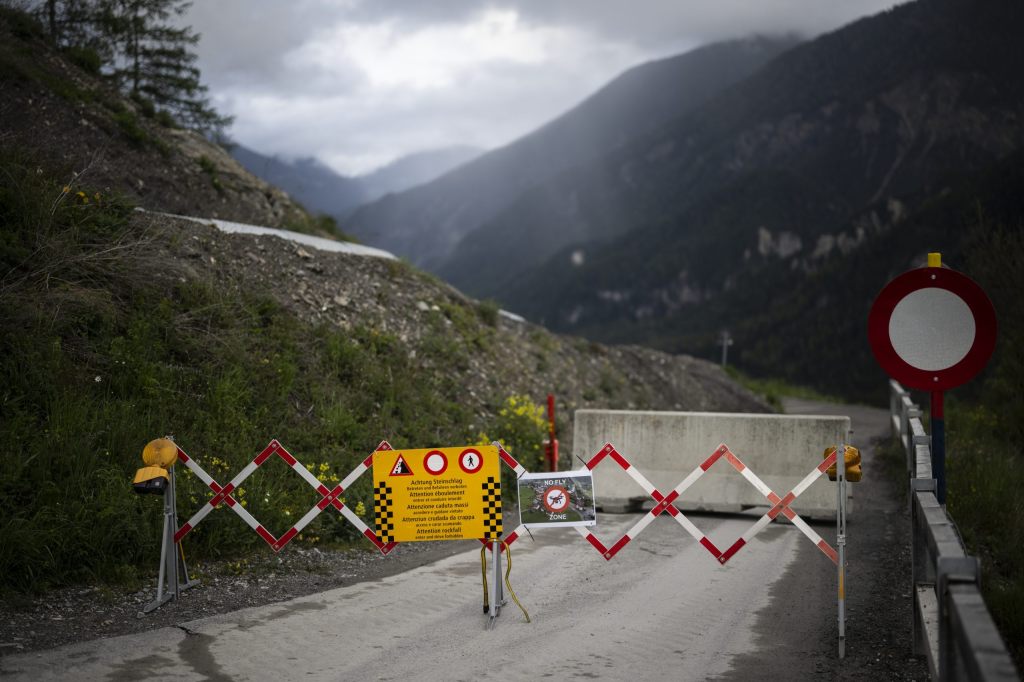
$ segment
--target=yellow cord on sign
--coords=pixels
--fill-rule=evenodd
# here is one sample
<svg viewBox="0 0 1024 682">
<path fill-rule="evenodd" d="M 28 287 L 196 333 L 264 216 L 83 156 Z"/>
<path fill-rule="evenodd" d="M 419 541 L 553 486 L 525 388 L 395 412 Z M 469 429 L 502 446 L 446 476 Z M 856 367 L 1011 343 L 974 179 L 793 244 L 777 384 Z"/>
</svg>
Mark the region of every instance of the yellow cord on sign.
<svg viewBox="0 0 1024 682">
<path fill-rule="evenodd" d="M 526 610 L 519 601 L 512 588 L 509 581 L 509 577 L 512 566 L 512 559 L 510 546 L 502 540 L 501 547 L 505 548 L 507 556 L 507 566 L 505 574 L 505 584 L 513 600 L 523 613 L 527 623 L 532 622 Z"/>
<path fill-rule="evenodd" d="M 526 610 L 522 605 L 515 594 L 511 586 L 509 578 L 512 566 L 511 548 L 505 541 L 501 541 L 499 550 L 504 549 L 506 553 L 508 562 L 505 574 L 505 584 L 513 600 L 523 613 L 527 624 L 532 622 Z M 486 556 L 487 547 L 486 545 L 481 548 L 481 559 L 484 599 L 483 610 L 485 613 L 489 611 L 489 600 L 487 575 Z"/>
</svg>

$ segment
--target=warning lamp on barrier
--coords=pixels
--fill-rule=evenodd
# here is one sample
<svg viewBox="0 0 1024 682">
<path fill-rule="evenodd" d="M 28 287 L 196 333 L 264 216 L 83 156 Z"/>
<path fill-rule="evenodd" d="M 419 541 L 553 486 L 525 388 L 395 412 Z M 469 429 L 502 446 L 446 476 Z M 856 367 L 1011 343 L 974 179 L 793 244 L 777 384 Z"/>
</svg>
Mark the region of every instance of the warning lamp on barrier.
<svg viewBox="0 0 1024 682">
<path fill-rule="evenodd" d="M 146 466 L 137 470 L 133 482 L 133 488 L 136 493 L 143 494 L 149 493 L 163 495 L 164 499 L 162 540 L 156 599 L 144 607 L 143 612 L 148 613 L 167 602 L 180 596 L 181 592 L 198 584 L 198 580 L 190 579 L 182 548 L 174 537 L 178 527 L 176 504 L 174 466 L 179 458 L 179 448 L 169 436 L 150 441 L 144 448 L 142 458 Z"/>
<path fill-rule="evenodd" d="M 133 483 L 133 488 L 136 493 L 143 494 L 149 493 L 156 494 L 164 494 L 169 484 L 170 478 L 169 471 L 177 459 L 177 447 L 170 439 L 162 438 L 148 442 L 143 451 L 142 457 L 146 466 L 137 470 Z"/>
<path fill-rule="evenodd" d="M 859 450 L 852 446 L 846 446 L 845 451 L 845 477 L 848 482 L 858 482 L 862 479 L 861 458 Z M 826 471 L 829 480 L 833 481 L 837 481 L 837 464 L 832 464 Z M 836 446 L 830 446 L 824 450 L 823 459 L 829 459 L 836 451 Z"/>
</svg>

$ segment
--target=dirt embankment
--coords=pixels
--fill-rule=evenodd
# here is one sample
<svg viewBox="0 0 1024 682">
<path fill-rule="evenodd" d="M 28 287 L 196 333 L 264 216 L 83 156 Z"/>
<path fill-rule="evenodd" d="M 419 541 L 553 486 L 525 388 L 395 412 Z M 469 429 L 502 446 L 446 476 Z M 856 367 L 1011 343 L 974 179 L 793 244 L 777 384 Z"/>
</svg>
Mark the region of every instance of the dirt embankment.
<svg viewBox="0 0 1024 682">
<path fill-rule="evenodd" d="M 178 264 L 186 277 L 212 278 L 220 286 L 267 292 L 306 322 L 348 329 L 361 326 L 394 336 L 418 362 L 452 374 L 465 389 L 462 399 L 481 417 L 494 411 L 509 395 L 526 395 L 538 401 L 553 392 L 565 427 L 560 435 L 564 453 L 571 447 L 571 414 L 577 408 L 590 408 L 757 412 L 771 411 L 765 402 L 731 380 L 717 364 L 684 355 L 672 355 L 637 346 L 606 346 L 578 338 L 556 335 L 537 325 L 515 319 L 467 297 L 441 281 L 399 261 L 322 251 L 272 236 L 226 234 L 213 227 L 153 214 L 141 214 L 138 219 L 146 230 L 165 235 L 161 242 L 169 260 Z M 443 367 L 429 349 L 445 346 Z"/>
</svg>

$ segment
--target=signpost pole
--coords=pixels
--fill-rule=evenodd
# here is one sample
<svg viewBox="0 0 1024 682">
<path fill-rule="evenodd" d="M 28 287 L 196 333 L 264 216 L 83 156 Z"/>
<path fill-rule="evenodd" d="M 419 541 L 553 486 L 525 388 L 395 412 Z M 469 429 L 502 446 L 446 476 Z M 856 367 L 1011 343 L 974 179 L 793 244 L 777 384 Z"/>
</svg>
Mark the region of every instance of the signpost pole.
<svg viewBox="0 0 1024 682">
<path fill-rule="evenodd" d="M 547 461 L 549 471 L 554 472 L 558 471 L 558 443 L 556 434 L 554 394 L 548 394 L 547 399 L 549 430 L 549 438 L 546 449 Z"/>
<path fill-rule="evenodd" d="M 846 447 L 843 443 L 836 449 L 837 493 L 837 538 L 838 560 L 838 654 L 840 659 L 845 658 L 845 556 L 846 534 L 846 468 L 845 463 Z"/>
<path fill-rule="evenodd" d="M 495 623 L 495 619 L 500 615 L 500 609 L 503 604 L 504 599 L 501 580 L 501 542 L 497 540 L 492 542 L 492 565 L 493 573 L 491 582 L 489 586 L 489 592 L 490 606 L 488 627 L 493 627 Z"/>
<path fill-rule="evenodd" d="M 724 330 L 720 333 L 719 342 L 722 347 L 722 351 L 721 366 L 724 368 L 727 364 L 727 357 L 728 347 L 733 344 L 733 339 L 728 330 Z"/>
</svg>

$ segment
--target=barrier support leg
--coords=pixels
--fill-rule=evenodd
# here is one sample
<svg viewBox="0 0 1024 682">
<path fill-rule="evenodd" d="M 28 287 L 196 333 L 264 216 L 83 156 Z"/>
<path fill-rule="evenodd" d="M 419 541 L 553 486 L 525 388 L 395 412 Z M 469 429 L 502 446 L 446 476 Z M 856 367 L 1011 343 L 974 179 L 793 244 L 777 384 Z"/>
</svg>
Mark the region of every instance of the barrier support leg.
<svg viewBox="0 0 1024 682">
<path fill-rule="evenodd" d="M 167 489 L 164 494 L 164 505 L 160 563 L 156 599 L 144 607 L 143 612 L 148 613 L 158 608 L 169 601 L 178 598 L 183 591 L 198 584 L 200 581 L 190 579 L 184 557 L 180 547 L 173 540 L 178 527 L 176 507 L 175 472 L 173 465 L 169 471 L 169 480 Z"/>
<path fill-rule="evenodd" d="M 845 658 L 845 577 L 846 509 L 847 502 L 846 491 L 845 458 L 846 446 L 841 444 L 837 451 L 836 465 L 837 479 L 837 522 L 838 576 L 838 655 L 840 659 Z"/>
<path fill-rule="evenodd" d="M 485 629 L 489 629 L 493 628 L 496 622 L 496 618 L 500 615 L 500 609 L 505 603 L 503 588 L 501 570 L 502 556 L 502 543 L 500 540 L 492 541 L 493 575 L 489 585 L 489 601 L 490 605 L 489 616 Z"/>
</svg>

